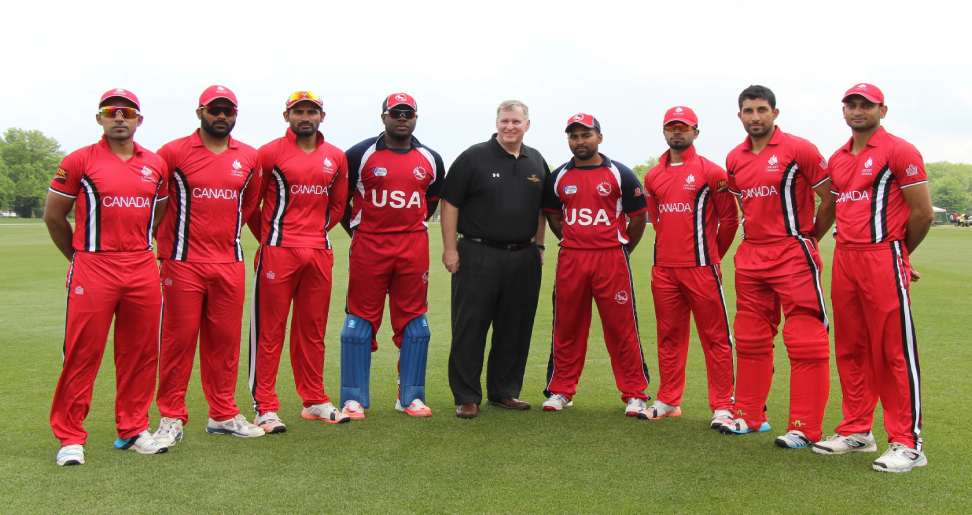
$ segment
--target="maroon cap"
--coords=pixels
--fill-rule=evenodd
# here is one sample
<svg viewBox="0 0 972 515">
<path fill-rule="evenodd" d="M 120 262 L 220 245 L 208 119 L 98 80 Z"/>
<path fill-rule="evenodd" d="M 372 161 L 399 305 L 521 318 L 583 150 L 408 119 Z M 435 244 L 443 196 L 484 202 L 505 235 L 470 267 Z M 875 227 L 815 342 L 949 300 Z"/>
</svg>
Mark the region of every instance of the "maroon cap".
<svg viewBox="0 0 972 515">
<path fill-rule="evenodd" d="M 417 103 L 413 97 L 408 94 L 403 92 L 390 94 L 383 102 L 382 105 L 382 112 L 385 113 L 391 109 L 396 107 L 403 106 L 409 107 L 413 110 L 417 111 Z"/>
<path fill-rule="evenodd" d="M 101 97 L 99 103 L 99 107 L 105 104 L 105 102 L 113 98 L 119 98 L 130 101 L 135 105 L 136 109 L 140 109 L 140 103 L 137 96 L 131 91 L 121 88 L 116 88 L 106 91 Z"/>
<path fill-rule="evenodd" d="M 219 85 L 212 85 L 203 91 L 199 98 L 199 106 L 201 107 L 209 105 L 212 102 L 219 99 L 224 99 L 230 102 L 234 107 L 238 107 L 236 95 L 227 87 Z"/>
<path fill-rule="evenodd" d="M 698 126 L 698 118 L 691 108 L 684 106 L 676 106 L 667 110 L 664 116 L 663 123 L 663 127 L 673 122 L 680 122 L 693 127 Z"/>
<path fill-rule="evenodd" d="M 600 131 L 601 127 L 599 122 L 593 115 L 585 113 L 577 113 L 569 118 L 564 132 L 568 132 L 573 125 L 579 125 Z"/>
<path fill-rule="evenodd" d="M 884 104 L 884 96 L 882 91 L 877 86 L 866 83 L 858 83 L 847 90 L 842 97 L 842 101 L 846 101 L 848 97 L 855 95 L 859 95 L 876 104 Z"/>
</svg>

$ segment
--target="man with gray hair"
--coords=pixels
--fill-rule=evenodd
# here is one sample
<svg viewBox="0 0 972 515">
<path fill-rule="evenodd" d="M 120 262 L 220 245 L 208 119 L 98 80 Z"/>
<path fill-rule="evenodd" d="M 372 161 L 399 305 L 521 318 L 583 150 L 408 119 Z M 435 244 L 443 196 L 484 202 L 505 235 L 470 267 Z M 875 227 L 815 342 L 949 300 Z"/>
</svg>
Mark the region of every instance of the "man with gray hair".
<svg viewBox="0 0 972 515">
<path fill-rule="evenodd" d="M 452 275 L 452 339 L 449 363 L 449 381 L 457 407 L 456 415 L 461 418 L 476 418 L 482 398 L 481 377 L 487 332 L 492 325 L 492 339 L 487 368 L 487 400 L 497 407 L 526 411 L 531 405 L 519 399 L 539 295 L 545 225 L 541 211 L 543 183 L 550 169 L 539 152 L 523 144 L 523 138 L 530 126 L 528 107 L 519 100 L 501 102 L 497 110 L 496 132 L 488 141 L 471 146 L 454 161 L 448 172 L 442 195 L 443 264 Z"/>
</svg>

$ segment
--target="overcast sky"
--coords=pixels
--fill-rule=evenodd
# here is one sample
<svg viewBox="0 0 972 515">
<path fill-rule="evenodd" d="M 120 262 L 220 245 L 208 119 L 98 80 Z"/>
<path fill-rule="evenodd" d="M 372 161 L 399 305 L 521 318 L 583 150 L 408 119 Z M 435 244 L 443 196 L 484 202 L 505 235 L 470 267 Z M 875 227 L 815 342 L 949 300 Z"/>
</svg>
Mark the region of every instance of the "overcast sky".
<svg viewBox="0 0 972 515">
<path fill-rule="evenodd" d="M 407 91 L 420 103 L 416 135 L 450 162 L 464 149 L 493 133 L 495 106 L 505 98 L 518 98 L 530 105 L 532 126 L 525 140 L 555 165 L 570 158 L 563 133 L 566 118 L 581 110 L 599 117 L 605 138 L 601 151 L 631 167 L 666 150 L 660 128 L 664 109 L 679 104 L 692 106 L 700 117 L 699 151 L 717 162 L 745 136 L 736 117 L 738 91 L 752 83 L 764 84 L 776 91 L 782 129 L 812 140 L 827 157 L 850 135 L 840 114 L 842 91 L 859 81 L 874 82 L 885 91 L 889 112 L 884 124 L 891 131 L 915 143 L 927 161 L 972 161 L 972 9 L 965 2 L 873 2 L 695 1 L 673 2 L 568 1 L 388 2 L 54 2 L 38 0 L 3 4 L 3 78 L 0 82 L 0 128 L 38 129 L 58 140 L 66 152 L 96 140 L 101 134 L 93 119 L 99 94 L 112 87 L 127 87 L 140 96 L 145 119 L 136 140 L 153 149 L 199 126 L 193 112 L 200 92 L 211 83 L 227 85 L 239 95 L 241 111 L 234 136 L 256 147 L 285 133 L 281 115 L 285 98 L 296 89 L 310 89 L 324 98 L 327 115 L 322 128 L 327 139 L 343 149 L 380 131 L 380 101 L 388 92 Z"/>
</svg>

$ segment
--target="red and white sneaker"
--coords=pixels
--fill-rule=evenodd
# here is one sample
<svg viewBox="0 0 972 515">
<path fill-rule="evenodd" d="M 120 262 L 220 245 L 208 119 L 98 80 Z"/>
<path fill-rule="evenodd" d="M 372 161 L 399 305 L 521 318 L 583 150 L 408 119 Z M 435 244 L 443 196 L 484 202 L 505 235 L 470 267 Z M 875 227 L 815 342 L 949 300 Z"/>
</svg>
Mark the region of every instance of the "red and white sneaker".
<svg viewBox="0 0 972 515">
<path fill-rule="evenodd" d="M 279 417 L 276 412 L 270 412 L 260 413 L 254 421 L 254 424 L 260 427 L 267 435 L 283 433 L 287 430 L 286 426 Z"/>
<path fill-rule="evenodd" d="M 644 412 L 646 408 L 646 403 L 644 399 L 637 398 L 633 398 L 633 397 L 628 399 L 625 410 L 625 416 L 630 417 L 636 417 L 640 414 Z"/>
<path fill-rule="evenodd" d="M 428 417 L 432 416 L 432 411 L 422 400 L 418 399 L 413 400 L 406 408 L 402 406 L 400 399 L 396 400 L 395 409 L 400 412 L 403 412 L 408 415 L 414 417 Z"/>
<path fill-rule="evenodd" d="M 347 400 L 343 406 L 342 413 L 352 420 L 362 420 L 366 418 L 365 408 L 356 400 Z"/>
<path fill-rule="evenodd" d="M 308 420 L 320 420 L 330 424 L 346 423 L 351 421 L 351 418 L 340 411 L 331 402 L 317 404 L 302 408 L 301 417 Z"/>
<path fill-rule="evenodd" d="M 645 420 L 657 420 L 668 417 L 676 417 L 681 416 L 682 412 L 679 406 L 672 406 L 656 400 L 651 407 L 648 408 L 638 414 L 638 418 Z"/>
</svg>

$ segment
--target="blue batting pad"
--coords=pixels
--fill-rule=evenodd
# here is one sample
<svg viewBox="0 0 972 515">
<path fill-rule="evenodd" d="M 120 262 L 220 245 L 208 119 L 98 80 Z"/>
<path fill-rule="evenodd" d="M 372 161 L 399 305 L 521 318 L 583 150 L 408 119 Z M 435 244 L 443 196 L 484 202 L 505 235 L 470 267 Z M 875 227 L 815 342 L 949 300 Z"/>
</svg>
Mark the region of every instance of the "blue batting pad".
<svg viewBox="0 0 972 515">
<path fill-rule="evenodd" d="M 341 335 L 341 389 L 340 393 L 342 406 L 347 400 L 357 400 L 363 407 L 368 408 L 370 403 L 369 388 L 372 346 L 372 326 L 369 322 L 352 314 L 348 314 L 343 325 Z"/>
<path fill-rule="evenodd" d="M 402 339 L 399 361 L 400 377 L 400 398 L 402 406 L 408 406 L 413 400 L 418 399 L 425 401 L 425 393 L 424 389 L 430 331 L 426 317 L 422 315 L 412 320 L 405 328 Z"/>
</svg>

